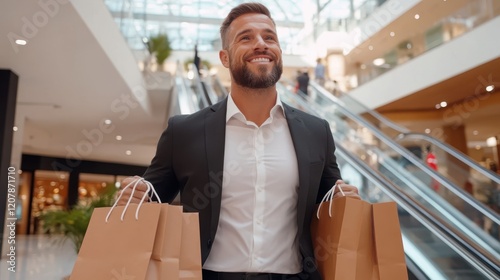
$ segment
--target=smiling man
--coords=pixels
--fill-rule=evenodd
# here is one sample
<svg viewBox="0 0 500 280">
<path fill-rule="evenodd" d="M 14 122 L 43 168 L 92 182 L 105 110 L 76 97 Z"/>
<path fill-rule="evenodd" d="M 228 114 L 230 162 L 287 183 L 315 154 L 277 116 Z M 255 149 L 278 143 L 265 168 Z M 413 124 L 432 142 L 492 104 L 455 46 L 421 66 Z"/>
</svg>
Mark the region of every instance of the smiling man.
<svg viewBox="0 0 500 280">
<path fill-rule="evenodd" d="M 170 119 L 168 127 L 159 140 L 156 154 L 143 177 L 154 185 L 163 202 L 171 202 L 179 192 L 185 211 L 198 211 L 200 219 L 200 234 L 204 280 L 322 279 L 316 268 L 310 230 L 310 225 L 315 205 L 334 184 L 338 183 L 346 195 L 359 198 L 357 188 L 342 182 L 334 151 L 335 146 L 328 122 L 295 109 L 281 102 L 275 86 L 282 74 L 282 54 L 274 22 L 267 8 L 259 3 L 244 3 L 232 9 L 221 26 L 221 36 L 223 47 L 219 54 L 222 64 L 229 69 L 231 76 L 231 91 L 229 97 L 219 103 L 188 116 L 175 116 Z M 142 184 L 134 194 L 133 201 L 138 202 L 147 188 Z M 126 189 L 119 204 L 125 204 L 131 193 Z M 134 178 L 127 178 L 121 185 L 125 186 Z"/>
</svg>

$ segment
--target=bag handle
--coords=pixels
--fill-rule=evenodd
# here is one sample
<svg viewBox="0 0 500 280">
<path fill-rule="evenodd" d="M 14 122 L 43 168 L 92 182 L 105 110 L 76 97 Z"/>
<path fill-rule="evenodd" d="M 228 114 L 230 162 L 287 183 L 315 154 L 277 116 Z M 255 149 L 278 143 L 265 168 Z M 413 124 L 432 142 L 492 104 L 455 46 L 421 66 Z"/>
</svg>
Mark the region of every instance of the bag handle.
<svg viewBox="0 0 500 280">
<path fill-rule="evenodd" d="M 335 191 L 336 188 L 339 188 L 340 193 L 341 191 L 342 196 L 345 196 L 345 194 L 342 189 L 341 190 L 340 184 L 336 183 L 324 196 L 321 201 L 318 207 L 317 212 L 317 217 L 319 220 L 319 215 L 321 207 L 321 206 L 323 203 L 324 202 L 330 201 L 329 206 L 329 217 L 332 217 L 331 210 L 333 198 Z"/>
<path fill-rule="evenodd" d="M 123 188 L 115 202 L 108 213 L 105 220 L 106 222 L 107 223 L 112 212 L 116 207 L 118 202 L 122 196 L 124 190 L 132 186 L 133 183 L 133 186 L 132 191 L 123 211 L 122 212 L 120 220 L 123 221 L 124 217 L 125 214 L 130 204 L 137 186 L 140 182 L 142 182 L 146 184 L 147 188 L 147 190 L 141 199 L 138 206 L 136 210 L 135 217 L 137 221 L 138 219 L 138 214 L 141 207 L 147 196 L 149 202 L 152 198 L 148 195 L 151 190 L 157 199 L 160 204 L 162 202 L 161 201 L 156 191 L 151 183 L 143 178 L 137 178 L 128 184 Z"/>
</svg>

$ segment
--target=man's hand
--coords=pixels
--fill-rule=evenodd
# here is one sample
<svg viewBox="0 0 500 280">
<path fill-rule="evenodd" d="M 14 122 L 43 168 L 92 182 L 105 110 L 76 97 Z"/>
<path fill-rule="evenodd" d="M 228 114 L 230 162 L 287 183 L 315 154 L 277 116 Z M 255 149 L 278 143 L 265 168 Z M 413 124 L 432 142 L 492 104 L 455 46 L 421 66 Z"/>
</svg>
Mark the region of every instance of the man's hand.
<svg viewBox="0 0 500 280">
<path fill-rule="evenodd" d="M 142 178 L 138 176 L 134 176 L 132 177 L 128 177 L 124 179 L 121 183 L 120 188 L 120 192 L 118 195 L 122 194 L 117 204 L 117 205 L 121 206 L 126 205 L 126 204 L 131 196 L 133 190 L 132 200 L 131 198 L 131 203 L 136 203 L 138 204 L 144 196 L 148 189 L 147 185 L 142 181 L 138 183 L 134 191 L 133 192 L 135 182 L 131 183 L 135 180 L 141 179 Z M 124 189 L 128 184 L 132 183 L 128 188 L 124 190 Z"/>
<path fill-rule="evenodd" d="M 359 195 L 359 192 L 357 187 L 347 184 L 343 181 L 338 179 L 336 183 L 338 187 L 335 189 L 334 196 L 333 198 L 340 197 L 342 197 L 343 196 L 340 190 L 341 188 L 346 197 L 347 196 L 358 199 L 361 199 Z"/>
</svg>

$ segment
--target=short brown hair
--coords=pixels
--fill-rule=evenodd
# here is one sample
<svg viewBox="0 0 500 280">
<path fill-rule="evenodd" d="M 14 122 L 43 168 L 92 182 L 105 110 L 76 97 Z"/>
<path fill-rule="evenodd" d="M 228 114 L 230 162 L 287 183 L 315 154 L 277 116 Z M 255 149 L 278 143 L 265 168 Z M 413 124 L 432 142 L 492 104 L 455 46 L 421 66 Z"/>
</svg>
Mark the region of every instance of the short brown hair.
<svg viewBox="0 0 500 280">
<path fill-rule="evenodd" d="M 275 23 L 271 16 L 270 12 L 267 7 L 262 4 L 258 3 L 244 3 L 237 6 L 232 9 L 224 20 L 220 28 L 220 33 L 222 44 L 223 49 L 226 49 L 227 47 L 226 39 L 227 31 L 231 23 L 237 18 L 243 15 L 253 13 L 261 14 L 265 15 L 270 18 L 275 27 Z"/>
</svg>

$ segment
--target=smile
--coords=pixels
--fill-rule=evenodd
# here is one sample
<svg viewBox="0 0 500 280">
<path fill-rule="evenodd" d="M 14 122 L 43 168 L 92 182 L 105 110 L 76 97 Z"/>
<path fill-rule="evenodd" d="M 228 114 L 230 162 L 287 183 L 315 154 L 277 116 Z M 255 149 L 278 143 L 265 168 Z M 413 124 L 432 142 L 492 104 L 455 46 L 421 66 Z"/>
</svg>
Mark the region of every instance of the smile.
<svg viewBox="0 0 500 280">
<path fill-rule="evenodd" d="M 270 62 L 270 59 L 268 58 L 253 58 L 255 59 L 251 59 L 250 62 Z"/>
</svg>

